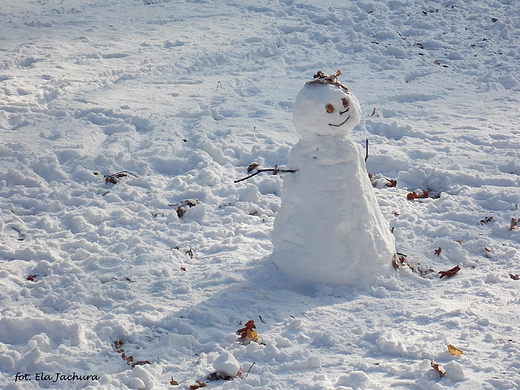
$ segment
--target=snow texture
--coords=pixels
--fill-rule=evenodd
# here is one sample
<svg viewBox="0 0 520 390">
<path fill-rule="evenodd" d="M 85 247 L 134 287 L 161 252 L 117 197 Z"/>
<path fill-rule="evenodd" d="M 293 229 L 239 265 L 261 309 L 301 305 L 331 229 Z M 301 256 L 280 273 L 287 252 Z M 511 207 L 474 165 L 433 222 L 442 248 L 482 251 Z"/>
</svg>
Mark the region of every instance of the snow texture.
<svg viewBox="0 0 520 390">
<path fill-rule="evenodd" d="M 507 390 L 520 388 L 520 280 L 520 228 L 511 222 L 520 219 L 520 50 L 520 11 L 516 0 L 320 0 L 229 0 L 4 0 L 0 6 L 0 388 L 11 390 L 61 389 L 186 389 L 200 381 L 210 389 L 298 389 Z M 370 286 L 296 285 L 271 262 L 273 222 L 280 209 L 282 183 L 296 174 L 260 174 L 236 184 L 254 161 L 262 168 L 287 167 L 290 149 L 300 142 L 292 121 L 296 95 L 319 68 L 327 74 L 342 70 L 341 81 L 354 92 L 364 112 L 349 136 L 354 145 L 370 145 L 366 166 L 374 184 L 376 201 L 394 233 L 396 249 L 423 273 L 404 268 Z M 226 351 L 233 355 L 244 374 L 231 381 L 209 381 L 215 360 Z M 241 344 L 235 332 L 253 319 L 262 343 Z M 429 190 L 429 197 L 409 201 L 408 192 Z M 438 273 L 459 266 L 460 270 L 454 277 L 439 279 Z M 448 354 L 448 343 L 464 351 L 459 357 Z M 447 372 L 442 378 L 431 366 L 432 359 Z M 332 205 L 320 204 L 322 214 L 331 212 Z M 397 187 L 387 187 L 388 178 L 397 181 Z"/>
</svg>

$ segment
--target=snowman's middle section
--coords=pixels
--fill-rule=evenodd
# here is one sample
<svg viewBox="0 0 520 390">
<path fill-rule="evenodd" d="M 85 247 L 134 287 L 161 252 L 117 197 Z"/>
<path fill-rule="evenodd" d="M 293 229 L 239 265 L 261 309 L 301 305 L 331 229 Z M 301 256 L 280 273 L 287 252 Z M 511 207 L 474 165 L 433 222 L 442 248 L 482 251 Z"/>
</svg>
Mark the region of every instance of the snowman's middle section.
<svg viewBox="0 0 520 390">
<path fill-rule="evenodd" d="M 383 218 L 365 168 L 361 147 L 348 138 L 341 138 L 330 136 L 309 135 L 294 146 L 289 155 L 288 168 L 298 168 L 297 173 L 285 175 L 282 194 L 282 204 L 275 221 L 272 240 L 274 245 L 273 260 L 282 271 L 302 281 L 322 282 L 333 285 L 356 284 L 366 278 L 387 273 L 395 250 L 395 243 L 387 221 Z"/>
</svg>

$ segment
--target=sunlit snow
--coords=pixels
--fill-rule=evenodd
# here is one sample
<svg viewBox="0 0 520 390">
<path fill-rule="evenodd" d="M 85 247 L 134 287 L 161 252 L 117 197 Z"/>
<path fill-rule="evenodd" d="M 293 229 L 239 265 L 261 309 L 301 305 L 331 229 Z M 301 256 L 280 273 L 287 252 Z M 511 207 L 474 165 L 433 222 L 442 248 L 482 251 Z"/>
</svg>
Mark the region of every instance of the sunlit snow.
<svg viewBox="0 0 520 390">
<path fill-rule="evenodd" d="M 517 0 L 370 1 L 246 0 L 25 0 L 0 3 L 0 389 L 185 389 L 204 383 L 208 389 L 421 389 L 520 389 L 520 210 L 520 49 L 520 12 Z M 301 284 L 279 270 L 273 261 L 273 224 L 281 208 L 282 186 L 300 173 L 263 172 L 235 184 L 258 169 L 289 169 L 300 138 L 292 122 L 297 94 L 319 69 L 330 75 L 341 69 L 340 79 L 358 99 L 362 112 L 358 126 L 349 130 L 347 141 L 370 174 L 373 198 L 390 229 L 399 258 L 397 271 L 386 262 L 388 275 L 359 285 Z M 235 332 L 253 319 L 259 342 L 244 343 Z M 316 219 L 334 214 L 334 203 L 316 200 L 311 206 Z M 231 374 L 239 364 L 237 376 L 228 381 L 213 374 L 218 370 Z M 333 169 L 319 180 L 329 182 L 340 174 Z M 336 158 L 333 144 L 330 154 L 320 149 L 320 158 Z M 450 344 L 464 352 L 456 357 L 447 350 Z M 451 277 L 439 276 L 457 266 L 461 269 Z M 316 248 L 329 238 L 316 237 Z"/>
</svg>

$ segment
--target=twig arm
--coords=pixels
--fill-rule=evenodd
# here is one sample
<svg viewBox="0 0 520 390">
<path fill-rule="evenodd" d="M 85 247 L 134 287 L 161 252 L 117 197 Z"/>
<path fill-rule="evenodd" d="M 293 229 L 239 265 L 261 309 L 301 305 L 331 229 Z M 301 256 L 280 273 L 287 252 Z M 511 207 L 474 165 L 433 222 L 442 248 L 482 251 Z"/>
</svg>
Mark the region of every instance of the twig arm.
<svg viewBox="0 0 520 390">
<path fill-rule="evenodd" d="M 237 183 L 248 179 L 264 171 L 265 170 L 259 170 L 254 173 L 248 176 L 238 180 L 235 180 L 234 183 Z"/>
<path fill-rule="evenodd" d="M 273 172 L 273 174 L 281 173 L 292 172 L 292 173 L 297 172 L 297 169 L 288 169 L 270 168 L 267 168 L 263 169 L 259 169 L 254 173 L 248 176 L 238 180 L 235 180 L 234 183 L 237 183 L 248 179 L 260 173 L 265 172 Z"/>
</svg>

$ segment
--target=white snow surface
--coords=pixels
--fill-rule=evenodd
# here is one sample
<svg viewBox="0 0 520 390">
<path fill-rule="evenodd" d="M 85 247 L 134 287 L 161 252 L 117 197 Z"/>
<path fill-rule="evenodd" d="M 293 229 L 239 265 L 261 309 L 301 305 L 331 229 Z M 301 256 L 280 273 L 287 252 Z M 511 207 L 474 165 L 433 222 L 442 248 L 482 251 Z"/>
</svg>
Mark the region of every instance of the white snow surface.
<svg viewBox="0 0 520 390">
<path fill-rule="evenodd" d="M 391 263 L 396 252 L 395 241 L 387 221 L 381 213 L 372 185 L 365 167 L 362 148 L 349 138 L 308 134 L 290 150 L 287 168 L 298 170 L 294 174 L 285 176 L 281 196 L 281 205 L 276 215 L 272 236 L 273 250 L 272 259 L 279 269 L 294 280 L 305 283 L 309 282 L 333 285 L 361 285 L 367 287 L 373 285 L 377 276 L 395 277 Z"/>
<path fill-rule="evenodd" d="M 510 277 L 520 274 L 520 228 L 510 222 L 519 219 L 520 183 L 520 6 L 517 0 L 370 1 L 246 0 L 27 0 L 1 2 L 0 15 L 0 389 L 185 389 L 201 381 L 210 389 L 520 389 L 520 281 Z M 273 221 L 279 207 L 282 175 L 260 174 L 236 184 L 253 161 L 266 168 L 287 165 L 288 154 L 299 138 L 291 122 L 295 95 L 318 69 L 328 74 L 343 70 L 340 80 L 356 94 L 364 113 L 350 137 L 362 147 L 369 140 L 367 171 L 373 175 L 377 201 L 394 234 L 397 250 L 426 275 L 402 268 L 390 279 L 372 287 L 295 286 L 277 270 L 270 257 Z M 223 350 L 233 354 L 244 375 L 231 381 L 207 379 Z M 253 319 L 262 343 L 239 344 L 235 332 Z M 408 192 L 429 190 L 429 198 L 409 201 Z M 456 276 L 440 278 L 438 273 L 459 266 Z M 104 177 L 128 170 L 115 185 Z M 464 351 L 459 357 L 448 353 L 448 343 Z M 432 359 L 447 372 L 442 378 L 431 366 Z M 397 187 L 386 187 L 387 178 L 397 181 Z"/>
</svg>

